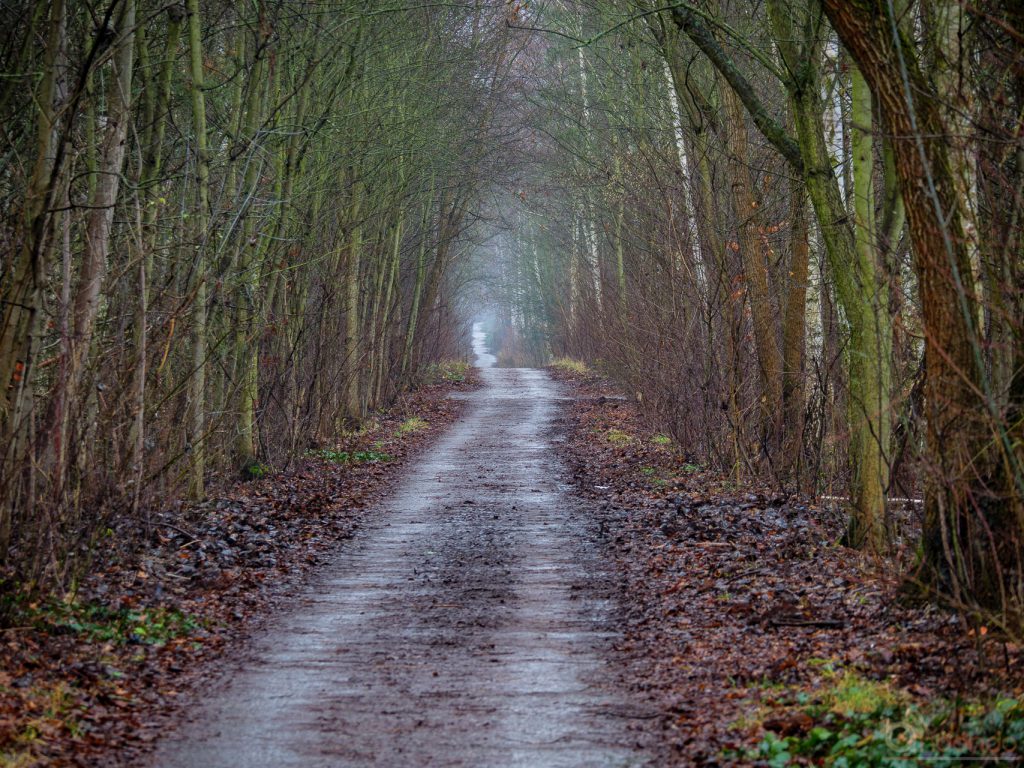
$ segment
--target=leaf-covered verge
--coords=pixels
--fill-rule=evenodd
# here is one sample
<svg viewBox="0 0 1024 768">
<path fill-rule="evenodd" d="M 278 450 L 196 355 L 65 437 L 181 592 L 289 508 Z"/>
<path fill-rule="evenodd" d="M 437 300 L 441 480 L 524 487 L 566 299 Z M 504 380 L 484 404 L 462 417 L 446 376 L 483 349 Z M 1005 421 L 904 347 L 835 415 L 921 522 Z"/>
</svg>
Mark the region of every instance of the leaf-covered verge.
<svg viewBox="0 0 1024 768">
<path fill-rule="evenodd" d="M 64 765 L 135 765 L 168 723 L 184 693 L 209 679 L 216 666 L 304 576 L 357 528 L 365 511 L 388 487 L 398 470 L 458 416 L 463 401 L 446 397 L 454 389 L 471 389 L 478 385 L 471 368 L 448 365 L 438 376 L 387 411 L 373 415 L 364 429 L 344 436 L 336 445 L 315 447 L 290 468 L 272 468 L 264 477 L 226 487 L 202 504 L 171 504 L 150 514 L 146 525 L 127 519 L 115 523 L 98 547 L 92 571 L 72 596 L 27 599 L 12 588 L 10 576 L 4 583 L 3 628 L 0 632 L 0 767 Z"/>
<path fill-rule="evenodd" d="M 642 417 L 632 401 L 616 396 L 614 386 L 593 373 L 559 365 L 550 370 L 578 395 L 564 417 L 566 456 L 581 494 L 592 501 L 596 525 L 622 570 L 622 617 L 627 635 L 620 649 L 630 664 L 628 676 L 662 714 L 659 764 L 884 766 L 957 765 L 972 757 L 1016 759 L 1024 749 L 1024 652 L 987 627 L 966 628 L 955 615 L 931 606 L 914 606 L 901 597 L 900 582 L 906 563 L 898 559 L 870 560 L 841 544 L 846 520 L 842 511 L 804 498 L 782 496 L 757 487 L 742 487 L 695 464 Z"/>
</svg>

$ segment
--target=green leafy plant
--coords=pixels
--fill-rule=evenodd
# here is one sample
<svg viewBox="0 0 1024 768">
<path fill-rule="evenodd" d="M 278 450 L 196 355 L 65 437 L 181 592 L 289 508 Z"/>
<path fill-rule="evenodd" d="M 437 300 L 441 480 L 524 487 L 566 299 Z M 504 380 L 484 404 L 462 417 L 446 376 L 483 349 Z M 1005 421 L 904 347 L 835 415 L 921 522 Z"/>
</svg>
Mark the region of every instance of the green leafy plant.
<svg viewBox="0 0 1024 768">
<path fill-rule="evenodd" d="M 117 609 L 96 602 L 70 603 L 54 600 L 29 606 L 25 619 L 38 628 L 49 633 L 70 633 L 82 636 L 92 642 L 112 642 L 120 644 L 131 642 L 162 645 L 172 639 L 190 635 L 202 626 L 196 618 L 177 609 L 164 607 L 150 607 L 134 609 L 123 608 Z"/>
<path fill-rule="evenodd" d="M 246 465 L 243 469 L 243 474 L 246 479 L 254 480 L 264 478 L 272 473 L 272 468 L 266 464 L 256 461 Z"/>
<path fill-rule="evenodd" d="M 987 705 L 976 703 L 967 709 L 969 716 L 965 719 L 957 716 L 965 707 L 941 700 L 919 703 L 882 682 L 871 681 L 850 671 L 835 677 L 812 701 L 804 694 L 796 698 L 794 710 L 815 724 L 801 732 L 783 736 L 769 731 L 755 748 L 737 756 L 775 766 L 785 766 L 795 761 L 839 768 L 863 767 L 868 768 L 909 768 L 923 764 L 950 767 L 963 764 L 965 759 L 1019 754 L 1024 747 L 1024 703 L 1016 699 L 1003 699 Z"/>
<path fill-rule="evenodd" d="M 393 457 L 388 454 L 373 450 L 366 451 L 357 451 L 352 454 L 352 460 L 361 463 L 374 463 L 391 461 Z"/>
<path fill-rule="evenodd" d="M 327 448 L 308 450 L 306 455 L 312 458 L 316 458 L 333 463 L 347 463 L 350 459 L 350 455 L 348 451 L 341 451 Z"/>
<path fill-rule="evenodd" d="M 378 450 L 363 450 L 351 452 L 332 449 L 319 449 L 306 452 L 308 456 L 333 463 L 371 463 L 392 461 L 393 457 Z"/>
</svg>

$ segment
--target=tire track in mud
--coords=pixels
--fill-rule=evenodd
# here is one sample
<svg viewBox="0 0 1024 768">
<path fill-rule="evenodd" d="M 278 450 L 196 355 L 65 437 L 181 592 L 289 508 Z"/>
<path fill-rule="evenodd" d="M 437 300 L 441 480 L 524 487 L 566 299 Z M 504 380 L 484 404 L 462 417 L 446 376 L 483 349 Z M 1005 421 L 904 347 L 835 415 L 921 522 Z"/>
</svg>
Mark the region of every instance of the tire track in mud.
<svg viewBox="0 0 1024 768">
<path fill-rule="evenodd" d="M 221 766 L 630 766 L 646 764 L 630 721 L 645 717 L 626 691 L 620 673 L 609 660 L 616 633 L 610 583 L 613 565 L 603 560 L 558 459 L 552 433 L 561 389 L 540 370 L 491 368 L 479 332 L 474 338 L 485 387 L 469 395 L 467 414 L 412 469 L 351 542 L 266 630 L 254 639 L 249 653 L 212 688 L 184 724 L 158 747 L 153 764 L 165 768 L 214 768 Z"/>
</svg>

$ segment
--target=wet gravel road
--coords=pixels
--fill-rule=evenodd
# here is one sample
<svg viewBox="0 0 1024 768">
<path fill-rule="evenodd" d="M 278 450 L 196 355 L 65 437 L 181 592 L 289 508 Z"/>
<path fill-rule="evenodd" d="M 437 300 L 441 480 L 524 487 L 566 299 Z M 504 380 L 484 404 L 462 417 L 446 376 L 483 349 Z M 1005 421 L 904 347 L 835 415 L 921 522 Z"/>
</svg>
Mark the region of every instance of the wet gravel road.
<svg viewBox="0 0 1024 768">
<path fill-rule="evenodd" d="M 491 368 L 479 332 L 475 339 L 485 387 L 469 395 L 467 413 L 407 474 L 388 500 L 370 515 L 368 524 L 254 641 L 250 650 L 157 750 L 153 764 L 162 768 L 213 768 L 234 766 L 644 766 L 631 721 L 642 714 L 622 689 L 621 675 L 608 660 L 615 636 L 607 569 L 558 459 L 554 426 L 560 389 L 540 370 Z"/>
</svg>

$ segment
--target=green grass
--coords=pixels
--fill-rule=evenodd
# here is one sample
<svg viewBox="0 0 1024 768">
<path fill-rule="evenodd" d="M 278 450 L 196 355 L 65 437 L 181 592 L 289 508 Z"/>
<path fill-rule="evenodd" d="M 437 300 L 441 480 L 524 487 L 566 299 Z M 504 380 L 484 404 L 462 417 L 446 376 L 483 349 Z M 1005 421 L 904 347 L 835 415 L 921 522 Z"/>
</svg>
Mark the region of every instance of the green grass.
<svg viewBox="0 0 1024 768">
<path fill-rule="evenodd" d="M 38 756 L 32 748 L 58 737 L 61 731 L 65 729 L 72 738 L 80 738 L 84 732 L 83 724 L 80 718 L 81 708 L 76 702 L 75 690 L 70 683 L 59 681 L 54 684 L 49 683 L 33 686 L 25 692 L 23 701 L 27 701 L 29 707 L 13 732 L 8 732 L 4 750 L 0 750 L 0 768 L 26 768 L 39 765 Z M 32 712 L 34 716 L 28 717 L 28 711 Z"/>
<path fill-rule="evenodd" d="M 823 690 L 820 705 L 835 713 L 848 718 L 857 715 L 866 715 L 873 712 L 907 703 L 905 696 L 884 683 L 868 679 L 853 672 L 845 672 L 835 678 L 834 682 Z"/>
<path fill-rule="evenodd" d="M 400 437 L 428 428 L 429 424 L 426 420 L 418 416 L 414 416 L 406 419 L 399 425 L 396 431 L 396 435 Z"/>
<path fill-rule="evenodd" d="M 656 445 L 663 446 L 668 446 L 672 444 L 672 440 L 669 436 L 662 434 L 656 434 L 651 438 L 651 442 Z"/>
<path fill-rule="evenodd" d="M 616 428 L 611 428 L 605 432 L 605 437 L 607 441 L 614 445 L 625 445 L 633 441 L 633 437 L 624 431 Z"/>
<path fill-rule="evenodd" d="M 566 357 L 560 357 L 551 361 L 550 366 L 565 372 L 577 375 L 584 376 L 589 374 L 590 370 L 586 364 L 582 361 Z"/>
<path fill-rule="evenodd" d="M 646 477 L 652 486 L 659 488 L 663 488 L 667 486 L 669 481 L 659 475 L 659 471 L 656 467 L 645 466 L 640 469 L 640 473 Z"/>
<path fill-rule="evenodd" d="M 377 433 L 381 430 L 381 422 L 376 418 L 369 418 L 359 424 L 357 428 L 353 429 L 339 429 L 339 436 L 343 438 L 354 437 L 363 437 Z"/>
</svg>

